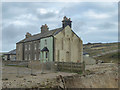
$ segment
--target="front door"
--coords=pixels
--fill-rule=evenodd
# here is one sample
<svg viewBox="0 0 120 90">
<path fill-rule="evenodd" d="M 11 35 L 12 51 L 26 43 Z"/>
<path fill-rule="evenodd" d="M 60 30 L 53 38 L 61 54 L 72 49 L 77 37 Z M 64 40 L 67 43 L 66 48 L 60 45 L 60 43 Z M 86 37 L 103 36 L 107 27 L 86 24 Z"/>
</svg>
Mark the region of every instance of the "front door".
<svg viewBox="0 0 120 90">
<path fill-rule="evenodd" d="M 46 61 L 49 61 L 48 54 L 50 53 L 46 52 L 45 53 L 45 57 Z"/>
<path fill-rule="evenodd" d="M 49 52 L 42 52 L 42 61 L 45 62 L 49 61 L 49 54 L 48 56 Z"/>
</svg>

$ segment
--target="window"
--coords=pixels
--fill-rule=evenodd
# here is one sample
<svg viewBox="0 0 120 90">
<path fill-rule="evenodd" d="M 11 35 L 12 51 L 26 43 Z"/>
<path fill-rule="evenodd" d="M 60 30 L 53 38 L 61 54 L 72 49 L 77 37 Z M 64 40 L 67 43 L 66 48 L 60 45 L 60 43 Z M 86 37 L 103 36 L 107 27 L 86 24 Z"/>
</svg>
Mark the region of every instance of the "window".
<svg viewBox="0 0 120 90">
<path fill-rule="evenodd" d="M 34 45 L 34 49 L 36 50 L 36 42 Z"/>
<path fill-rule="evenodd" d="M 46 52 L 46 58 L 48 58 L 48 52 Z"/>
<path fill-rule="evenodd" d="M 30 43 L 29 45 L 29 51 L 30 49 Z"/>
<path fill-rule="evenodd" d="M 34 60 L 36 60 L 36 55 L 35 53 Z"/>
<path fill-rule="evenodd" d="M 25 60 L 27 60 L 27 53 L 25 56 Z"/>
<path fill-rule="evenodd" d="M 47 46 L 47 40 L 45 40 L 45 46 Z"/>
<path fill-rule="evenodd" d="M 18 47 L 18 51 L 20 51 L 20 44 Z"/>
<path fill-rule="evenodd" d="M 25 52 L 27 49 L 27 45 L 25 45 Z"/>
<path fill-rule="evenodd" d="M 30 53 L 29 55 L 29 61 L 30 59 Z"/>
</svg>

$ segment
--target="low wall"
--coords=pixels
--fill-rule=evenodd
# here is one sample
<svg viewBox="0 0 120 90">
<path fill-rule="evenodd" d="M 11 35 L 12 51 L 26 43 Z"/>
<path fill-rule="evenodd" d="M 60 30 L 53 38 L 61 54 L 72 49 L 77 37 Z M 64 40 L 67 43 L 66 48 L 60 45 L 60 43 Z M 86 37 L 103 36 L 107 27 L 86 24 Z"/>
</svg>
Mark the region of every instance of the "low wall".
<svg viewBox="0 0 120 90">
<path fill-rule="evenodd" d="M 6 60 L 8 61 L 2 61 L 2 64 L 5 65 L 12 65 L 23 66 L 28 67 L 28 65 L 29 61 L 10 61 Z"/>
<path fill-rule="evenodd" d="M 28 63 L 28 67 L 31 68 L 41 70 L 41 69 L 48 70 L 55 70 L 54 63 L 55 62 L 41 62 L 37 60 L 35 61 L 31 61 Z"/>
<path fill-rule="evenodd" d="M 43 62 L 36 60 L 33 60 L 29 61 L 3 61 L 3 64 L 6 65 L 14 65 L 23 66 L 33 69 L 40 70 L 44 70 L 59 71 L 64 71 L 67 72 L 65 71 L 72 72 L 80 73 L 83 72 L 85 69 L 85 64 L 83 63 L 67 62 Z"/>
<path fill-rule="evenodd" d="M 85 56 L 84 54 L 83 59 L 86 65 L 92 65 L 96 64 L 96 60 L 88 56 Z"/>
<path fill-rule="evenodd" d="M 85 66 L 84 62 L 82 63 L 68 62 L 55 62 L 57 71 L 66 71 L 70 72 L 81 73 L 85 71 Z"/>
</svg>

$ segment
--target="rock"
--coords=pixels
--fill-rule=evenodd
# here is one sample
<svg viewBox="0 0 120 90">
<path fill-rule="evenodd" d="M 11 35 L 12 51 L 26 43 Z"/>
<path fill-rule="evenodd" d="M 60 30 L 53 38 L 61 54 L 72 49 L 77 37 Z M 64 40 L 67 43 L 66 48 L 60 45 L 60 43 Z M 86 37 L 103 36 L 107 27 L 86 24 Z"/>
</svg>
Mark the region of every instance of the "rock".
<svg viewBox="0 0 120 90">
<path fill-rule="evenodd" d="M 30 74 L 33 76 L 38 76 L 35 74 Z"/>
<path fill-rule="evenodd" d="M 39 82 L 36 84 L 41 84 Z"/>
<path fill-rule="evenodd" d="M 8 80 L 8 78 L 4 78 L 1 80 Z"/>
<path fill-rule="evenodd" d="M 33 82 L 31 81 L 26 81 L 29 82 Z"/>
</svg>

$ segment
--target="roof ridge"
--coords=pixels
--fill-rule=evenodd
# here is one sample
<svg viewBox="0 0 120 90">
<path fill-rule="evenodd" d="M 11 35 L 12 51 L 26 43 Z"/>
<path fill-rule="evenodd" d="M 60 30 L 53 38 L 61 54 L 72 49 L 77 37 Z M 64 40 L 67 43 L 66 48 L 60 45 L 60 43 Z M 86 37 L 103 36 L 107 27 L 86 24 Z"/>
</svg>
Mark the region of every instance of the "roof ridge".
<svg viewBox="0 0 120 90">
<path fill-rule="evenodd" d="M 62 29 L 62 27 L 58 28 L 52 29 L 44 33 L 41 33 L 35 34 L 29 37 L 22 40 L 17 43 L 20 43 L 30 41 L 36 40 L 50 36 L 52 36 L 53 34 L 53 36 L 59 33 Z"/>
<path fill-rule="evenodd" d="M 56 30 L 57 29 L 61 29 L 63 27 L 60 28 L 52 29 L 46 32 L 46 33 L 52 31 Z M 43 33 L 37 33 L 39 34 L 35 34 L 30 37 L 35 36 Z"/>
</svg>

